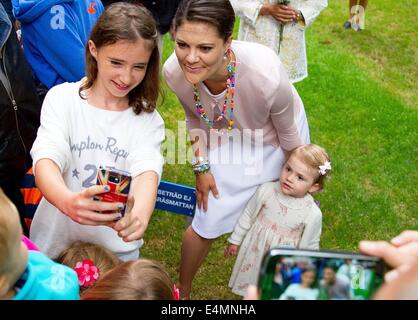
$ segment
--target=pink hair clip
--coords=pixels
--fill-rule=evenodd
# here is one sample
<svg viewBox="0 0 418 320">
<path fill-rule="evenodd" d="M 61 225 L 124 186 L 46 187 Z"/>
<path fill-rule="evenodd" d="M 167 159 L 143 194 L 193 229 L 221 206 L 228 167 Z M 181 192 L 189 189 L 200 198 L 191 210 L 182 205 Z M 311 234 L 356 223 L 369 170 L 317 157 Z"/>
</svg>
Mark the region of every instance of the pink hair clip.
<svg viewBox="0 0 418 320">
<path fill-rule="evenodd" d="M 326 175 L 324 174 L 328 173 L 326 172 L 331 170 L 331 162 L 327 161 L 325 161 L 324 165 L 320 165 L 319 168 L 319 173 L 322 175 Z"/>
<path fill-rule="evenodd" d="M 173 288 L 173 296 L 174 300 L 180 300 L 180 291 L 176 286 L 174 283 Z"/>
<path fill-rule="evenodd" d="M 74 269 L 76 271 L 78 278 L 79 285 L 84 287 L 87 288 L 93 284 L 99 277 L 100 270 L 94 265 L 93 261 L 89 260 L 90 259 L 86 259 L 84 260 L 76 263 L 76 265 Z"/>
</svg>

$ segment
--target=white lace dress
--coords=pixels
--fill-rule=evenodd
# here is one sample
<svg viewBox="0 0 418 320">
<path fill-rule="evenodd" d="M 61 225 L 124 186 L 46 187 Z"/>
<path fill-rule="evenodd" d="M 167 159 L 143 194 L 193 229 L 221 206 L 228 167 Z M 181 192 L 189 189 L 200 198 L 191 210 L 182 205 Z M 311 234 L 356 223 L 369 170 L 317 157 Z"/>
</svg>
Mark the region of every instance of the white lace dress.
<svg viewBox="0 0 418 320">
<path fill-rule="evenodd" d="M 312 196 L 308 194 L 302 198 L 288 197 L 281 192 L 278 182 L 272 182 L 261 185 L 248 203 L 228 241 L 241 246 L 233 270 L 229 285 L 235 294 L 244 295 L 249 284 L 257 284 L 261 261 L 264 255 L 271 247 L 280 246 L 309 249 L 319 249 L 319 245 L 322 223 L 322 214 Z"/>
<path fill-rule="evenodd" d="M 238 40 L 256 42 L 265 45 L 269 47 L 279 54 L 280 59 L 286 68 L 291 82 L 297 82 L 307 77 L 307 60 L 305 42 L 305 29 L 310 26 L 324 8 L 328 5 L 327 0 L 290 0 L 289 6 L 301 11 L 306 24 L 300 23 L 289 23 L 284 26 L 282 40 L 280 44 L 280 25 L 277 20 L 270 16 L 258 16 L 262 5 L 267 3 L 274 4 L 278 3 L 278 0 L 230 0 L 237 15 L 241 17 L 238 35 Z"/>
</svg>

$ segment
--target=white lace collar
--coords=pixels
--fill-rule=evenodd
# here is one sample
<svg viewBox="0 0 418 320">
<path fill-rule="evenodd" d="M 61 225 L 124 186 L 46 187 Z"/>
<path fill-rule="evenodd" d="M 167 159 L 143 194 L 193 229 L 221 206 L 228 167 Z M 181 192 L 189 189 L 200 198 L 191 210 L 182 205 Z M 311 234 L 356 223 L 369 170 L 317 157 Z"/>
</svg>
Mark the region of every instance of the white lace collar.
<svg viewBox="0 0 418 320">
<path fill-rule="evenodd" d="M 275 193 L 277 196 L 280 203 L 289 208 L 294 209 L 302 209 L 307 208 L 315 204 L 314 201 L 313 197 L 308 193 L 303 197 L 301 198 L 297 198 L 283 194 L 280 187 L 279 183 L 275 183 L 277 184 L 274 187 Z"/>
</svg>

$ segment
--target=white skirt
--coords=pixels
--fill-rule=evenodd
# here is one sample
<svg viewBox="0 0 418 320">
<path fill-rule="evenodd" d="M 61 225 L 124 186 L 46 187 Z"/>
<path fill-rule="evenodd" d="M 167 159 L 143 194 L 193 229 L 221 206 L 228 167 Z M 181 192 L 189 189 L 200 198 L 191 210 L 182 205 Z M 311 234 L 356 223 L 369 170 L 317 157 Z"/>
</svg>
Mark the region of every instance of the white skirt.
<svg viewBox="0 0 418 320">
<path fill-rule="evenodd" d="M 232 232 L 240 215 L 244 210 L 247 203 L 254 194 L 258 186 L 266 182 L 278 180 L 285 158 L 284 154 L 282 150 L 271 145 L 258 145 L 253 143 L 249 146 L 245 147 L 242 142 L 231 138 L 230 142 L 210 151 L 208 156 L 211 164 L 211 172 L 215 179 L 219 195 L 218 199 L 214 198 L 213 194 L 209 191 L 208 200 L 208 210 L 205 212 L 197 207 L 195 213 L 192 223 L 192 227 L 197 234 L 206 239 L 214 239 L 224 234 Z M 309 128 L 303 104 L 298 115 L 297 125 L 302 143 L 310 143 Z M 252 152 L 248 152 L 250 146 Z"/>
</svg>

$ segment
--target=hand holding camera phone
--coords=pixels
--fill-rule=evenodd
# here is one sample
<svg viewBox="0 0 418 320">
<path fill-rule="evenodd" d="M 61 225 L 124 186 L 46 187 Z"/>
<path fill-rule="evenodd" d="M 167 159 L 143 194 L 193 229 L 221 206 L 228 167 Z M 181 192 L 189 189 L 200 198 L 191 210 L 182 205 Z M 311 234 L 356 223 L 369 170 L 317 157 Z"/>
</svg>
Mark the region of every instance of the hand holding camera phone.
<svg viewBox="0 0 418 320">
<path fill-rule="evenodd" d="M 94 197 L 94 200 L 106 202 L 120 202 L 124 204 L 124 208 L 121 212 L 122 216 L 123 217 L 127 211 L 127 204 L 131 181 L 131 177 L 128 172 L 109 167 L 100 167 L 98 171 L 97 185 L 105 185 L 109 186 L 110 190 L 109 192 L 99 194 Z"/>
<path fill-rule="evenodd" d="M 258 284 L 261 300 L 273 299 L 288 300 L 363 300 L 370 299 L 382 283 L 384 278 L 385 264 L 381 259 L 355 253 L 304 250 L 277 248 L 272 248 L 265 255 L 261 267 Z"/>
</svg>

